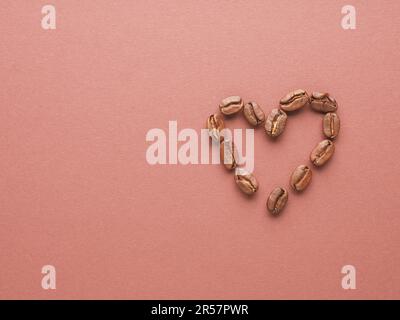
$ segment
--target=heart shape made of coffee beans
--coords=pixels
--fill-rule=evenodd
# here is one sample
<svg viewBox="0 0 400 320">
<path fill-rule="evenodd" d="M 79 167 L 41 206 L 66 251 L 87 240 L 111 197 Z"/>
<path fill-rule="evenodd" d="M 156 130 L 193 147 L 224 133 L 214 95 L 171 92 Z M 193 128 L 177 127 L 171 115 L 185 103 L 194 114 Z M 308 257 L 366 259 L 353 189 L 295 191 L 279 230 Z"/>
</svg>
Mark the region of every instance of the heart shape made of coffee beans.
<svg viewBox="0 0 400 320">
<path fill-rule="evenodd" d="M 219 112 L 209 116 L 207 120 L 207 127 L 210 137 L 215 141 L 220 144 L 220 152 L 221 160 L 227 170 L 235 170 L 234 178 L 236 183 L 242 192 L 248 195 L 256 193 L 259 187 L 259 183 L 253 174 L 238 166 L 238 154 L 235 146 L 231 138 L 226 138 L 223 133 L 225 126 L 223 118 L 224 116 L 228 117 L 242 112 L 244 116 L 252 127 L 257 127 L 263 124 L 267 135 L 273 139 L 281 135 L 284 131 L 288 117 L 292 112 L 308 106 L 313 110 L 324 114 L 322 123 L 323 133 L 326 139 L 318 143 L 310 154 L 310 161 L 314 166 L 319 167 L 325 164 L 333 155 L 335 148 L 333 141 L 338 135 L 340 128 L 340 120 L 336 112 L 338 107 L 336 100 L 328 93 L 313 92 L 310 96 L 305 90 L 299 89 L 289 93 L 280 100 L 278 108 L 273 108 L 267 117 L 262 109 L 257 103 L 252 101 L 245 104 L 240 96 L 231 96 L 223 99 L 219 105 Z M 306 189 L 312 179 L 312 171 L 310 167 L 304 164 L 298 166 L 293 172 L 290 178 L 290 185 L 295 192 L 301 192 Z M 267 200 L 266 205 L 269 212 L 274 215 L 278 215 L 284 208 L 288 200 L 288 191 L 282 187 L 277 187 L 272 190 Z"/>
</svg>

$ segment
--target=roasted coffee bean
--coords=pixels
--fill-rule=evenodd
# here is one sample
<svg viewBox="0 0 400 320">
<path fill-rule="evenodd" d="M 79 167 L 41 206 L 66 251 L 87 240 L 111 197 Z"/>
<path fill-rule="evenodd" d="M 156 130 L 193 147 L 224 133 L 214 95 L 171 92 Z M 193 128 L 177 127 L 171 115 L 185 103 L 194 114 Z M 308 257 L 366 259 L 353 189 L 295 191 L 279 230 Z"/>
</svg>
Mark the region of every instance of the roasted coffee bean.
<svg viewBox="0 0 400 320">
<path fill-rule="evenodd" d="M 238 159 L 238 153 L 236 148 L 233 142 L 230 140 L 225 139 L 225 140 L 221 142 L 220 147 L 220 154 L 221 162 L 225 167 L 226 169 L 231 170 L 235 168 L 236 168 Z"/>
<path fill-rule="evenodd" d="M 274 215 L 277 215 L 282 211 L 286 204 L 288 200 L 288 193 L 284 188 L 278 187 L 271 192 L 271 193 L 268 198 L 266 206 L 267 206 L 268 211 Z"/>
<path fill-rule="evenodd" d="M 335 148 L 334 144 L 332 141 L 328 140 L 323 140 L 314 148 L 310 155 L 310 159 L 313 164 L 318 167 L 321 166 L 327 162 L 332 156 L 334 152 Z"/>
<path fill-rule="evenodd" d="M 250 124 L 254 126 L 257 126 L 265 121 L 265 115 L 263 111 L 257 103 L 253 102 L 248 102 L 244 107 L 243 112 L 245 117 Z"/>
<path fill-rule="evenodd" d="M 225 115 L 232 115 L 237 113 L 241 111 L 243 107 L 243 100 L 238 96 L 231 96 L 222 100 L 219 106 L 221 113 Z"/>
<path fill-rule="evenodd" d="M 288 112 L 297 110 L 303 107 L 307 104 L 309 103 L 309 97 L 306 91 L 302 89 L 298 89 L 293 91 L 289 93 L 284 97 L 280 100 L 280 105 L 281 109 Z"/>
<path fill-rule="evenodd" d="M 323 132 L 326 137 L 332 139 L 336 138 L 339 132 L 340 128 L 340 120 L 337 114 L 335 113 L 326 113 L 323 119 Z"/>
<path fill-rule="evenodd" d="M 259 187 L 258 182 L 253 174 L 246 171 L 242 169 L 236 169 L 235 176 L 235 181 L 238 186 L 243 193 L 250 195 L 256 193 Z"/>
<path fill-rule="evenodd" d="M 312 172 L 310 168 L 305 165 L 301 165 L 296 168 L 292 174 L 290 181 L 290 184 L 295 191 L 302 191 L 307 188 L 307 187 L 310 183 L 312 179 Z"/>
<path fill-rule="evenodd" d="M 331 112 L 336 112 L 337 108 L 338 108 L 336 100 L 331 96 L 330 97 L 329 93 L 325 93 L 313 92 L 310 101 L 311 108 L 316 111 L 324 113 Z"/>
<path fill-rule="evenodd" d="M 224 128 L 224 122 L 221 115 L 217 114 L 213 114 L 208 117 L 207 122 L 207 127 L 209 134 L 210 137 L 216 141 L 222 141 L 223 139 L 222 135 L 220 133 Z"/>
<path fill-rule="evenodd" d="M 272 137 L 276 137 L 280 135 L 283 131 L 285 127 L 287 118 L 287 114 L 283 111 L 279 109 L 276 108 L 271 111 L 272 112 L 268 115 L 267 119 L 265 123 L 265 129 L 267 134 Z"/>
</svg>

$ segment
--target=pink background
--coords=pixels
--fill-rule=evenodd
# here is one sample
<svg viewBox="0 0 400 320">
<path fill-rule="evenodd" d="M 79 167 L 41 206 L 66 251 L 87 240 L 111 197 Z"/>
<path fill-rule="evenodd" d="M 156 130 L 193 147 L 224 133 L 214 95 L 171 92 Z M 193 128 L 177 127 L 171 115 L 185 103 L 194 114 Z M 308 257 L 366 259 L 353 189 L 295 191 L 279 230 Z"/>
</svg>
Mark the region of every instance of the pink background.
<svg viewBox="0 0 400 320">
<path fill-rule="evenodd" d="M 349 1 L 357 8 L 357 30 L 341 29 L 341 8 L 347 1 L 52 1 L 57 10 L 57 30 L 45 31 L 40 27 L 42 1 L 2 1 L 0 12 L 0 121 L 0 298 L 134 298 L 138 299 L 191 298 L 400 298 L 400 219 L 399 208 L 400 150 L 396 144 L 400 132 L 399 83 L 399 21 L 400 3 L 396 1 Z M 179 128 L 202 128 L 208 115 L 216 110 L 221 98 L 234 94 L 256 101 L 267 111 L 276 106 L 282 95 L 295 88 L 331 92 L 338 101 L 342 127 L 334 159 L 321 170 L 314 170 L 314 180 L 303 195 L 291 193 L 287 208 L 279 218 L 272 218 L 265 210 L 266 197 L 275 185 L 287 186 L 290 173 L 298 164 L 307 163 L 309 152 L 321 138 L 321 115 L 306 110 L 290 118 L 287 129 L 277 144 L 271 142 L 261 128 L 255 132 L 256 156 L 255 172 L 261 184 L 259 193 L 249 201 L 235 186 L 232 175 L 217 165 L 178 165 L 150 166 L 145 159 L 147 131 L 152 128 L 168 129 L 168 120 L 177 120 Z M 357 268 L 357 290 L 341 289 L 341 267 L 348 263 Z M 57 290 L 43 290 L 41 268 L 48 263 L 57 268 Z M 226 123 L 230 127 L 247 127 L 241 116 Z"/>
</svg>

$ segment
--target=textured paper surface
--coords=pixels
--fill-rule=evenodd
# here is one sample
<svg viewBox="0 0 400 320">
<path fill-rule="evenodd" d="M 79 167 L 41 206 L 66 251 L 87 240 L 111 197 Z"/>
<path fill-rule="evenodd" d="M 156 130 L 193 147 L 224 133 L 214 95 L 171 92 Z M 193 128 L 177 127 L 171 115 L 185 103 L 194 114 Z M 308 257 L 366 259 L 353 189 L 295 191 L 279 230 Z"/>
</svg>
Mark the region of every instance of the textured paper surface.
<svg viewBox="0 0 400 320">
<path fill-rule="evenodd" d="M 399 19 L 400 5 L 398 1 L 350 1 L 357 8 L 357 30 L 343 30 L 340 24 L 343 1 L 52 1 L 57 10 L 57 30 L 46 31 L 40 27 L 42 1 L 2 1 L 0 12 L 0 120 L 0 298 L 100 298 L 173 299 L 211 298 L 243 299 L 292 298 L 400 298 L 399 204 L 400 154 L 397 144 L 400 126 L 399 96 Z M 276 219 L 267 214 L 265 204 L 268 193 L 277 185 L 288 186 L 289 175 L 297 165 L 308 162 L 309 152 L 321 138 L 321 115 L 305 111 L 289 118 L 287 129 L 277 143 L 270 142 L 261 128 L 255 132 L 256 161 L 254 170 L 261 184 L 258 194 L 251 200 L 242 195 L 233 182 L 233 177 L 220 166 L 204 165 L 178 165 L 150 166 L 146 161 L 146 132 L 152 128 L 167 129 L 169 120 L 177 120 L 179 128 L 202 128 L 208 115 L 216 110 L 221 98 L 234 94 L 256 101 L 267 111 L 275 107 L 282 96 L 296 88 L 330 92 L 338 101 L 342 126 L 334 158 L 323 169 L 314 171 L 314 180 L 302 196 L 291 193 L 287 209 Z M 41 289 L 41 267 L 48 264 L 55 265 L 57 272 L 57 290 Z M 349 263 L 357 269 L 357 290 L 343 290 L 341 268 Z M 240 116 L 226 123 L 231 128 L 247 128 L 245 121 Z"/>
</svg>

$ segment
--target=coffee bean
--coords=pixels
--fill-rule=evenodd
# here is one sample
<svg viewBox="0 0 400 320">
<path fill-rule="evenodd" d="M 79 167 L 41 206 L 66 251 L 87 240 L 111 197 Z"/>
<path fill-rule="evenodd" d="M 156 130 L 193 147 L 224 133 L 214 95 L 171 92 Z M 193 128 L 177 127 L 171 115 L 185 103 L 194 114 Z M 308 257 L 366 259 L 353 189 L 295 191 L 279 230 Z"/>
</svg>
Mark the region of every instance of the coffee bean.
<svg viewBox="0 0 400 320">
<path fill-rule="evenodd" d="M 265 115 L 263 111 L 259 105 L 257 103 L 253 102 L 248 102 L 244 107 L 243 112 L 245 117 L 250 124 L 254 126 L 257 126 L 265 121 Z"/>
<path fill-rule="evenodd" d="M 336 138 L 339 132 L 340 128 L 340 120 L 337 114 L 335 113 L 326 113 L 323 119 L 323 132 L 326 137 L 332 139 Z"/>
<path fill-rule="evenodd" d="M 231 96 L 222 100 L 219 106 L 221 113 L 225 115 L 232 115 L 237 113 L 241 111 L 243 107 L 243 102 L 240 96 Z"/>
<path fill-rule="evenodd" d="M 329 93 L 325 93 L 313 92 L 310 101 L 311 108 L 316 111 L 324 113 L 331 112 L 336 112 L 337 108 L 338 108 L 336 100 L 331 96 L 330 97 Z"/>
<path fill-rule="evenodd" d="M 238 153 L 236 148 L 233 142 L 230 140 L 225 139 L 225 140 L 221 142 L 220 147 L 220 154 L 221 162 L 225 167 L 226 169 L 231 170 L 235 168 L 236 168 L 238 159 Z"/>
<path fill-rule="evenodd" d="M 312 178 L 312 172 L 310 168 L 305 165 L 301 165 L 296 168 L 292 174 L 290 181 L 290 184 L 295 191 L 302 191 L 307 188 L 307 187 L 310 183 Z"/>
<path fill-rule="evenodd" d="M 265 123 L 265 129 L 267 134 L 272 137 L 276 137 L 280 135 L 283 131 L 285 127 L 287 118 L 287 114 L 283 111 L 279 109 L 276 108 L 271 111 L 272 112 L 268 115 L 267 119 Z"/>
<path fill-rule="evenodd" d="M 284 97 L 280 100 L 280 105 L 281 109 L 288 112 L 297 110 L 303 107 L 307 104 L 309 103 L 309 97 L 306 91 L 302 89 L 298 89 L 293 91 L 289 93 Z"/>
<path fill-rule="evenodd" d="M 240 168 L 241 169 L 236 169 L 235 176 L 235 181 L 241 191 L 248 195 L 255 194 L 253 193 L 257 192 L 258 188 L 259 187 L 258 182 L 253 174 L 246 171 Z"/>
<path fill-rule="evenodd" d="M 222 141 L 223 139 L 222 135 L 220 133 L 224 128 L 224 122 L 221 115 L 217 114 L 213 114 L 208 117 L 207 122 L 207 130 L 208 128 L 209 135 L 213 140 L 218 141 Z"/>
<path fill-rule="evenodd" d="M 272 213 L 273 215 L 277 215 L 282 211 L 286 204 L 288 200 L 288 193 L 284 188 L 278 187 L 271 192 L 271 193 L 268 198 L 267 203 L 267 207 L 268 211 Z"/>
<path fill-rule="evenodd" d="M 310 159 L 313 164 L 318 167 L 321 166 L 327 162 L 332 156 L 334 152 L 335 148 L 333 142 L 329 140 L 323 140 L 314 148 L 310 155 Z"/>
</svg>

